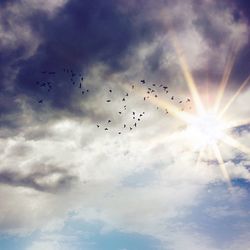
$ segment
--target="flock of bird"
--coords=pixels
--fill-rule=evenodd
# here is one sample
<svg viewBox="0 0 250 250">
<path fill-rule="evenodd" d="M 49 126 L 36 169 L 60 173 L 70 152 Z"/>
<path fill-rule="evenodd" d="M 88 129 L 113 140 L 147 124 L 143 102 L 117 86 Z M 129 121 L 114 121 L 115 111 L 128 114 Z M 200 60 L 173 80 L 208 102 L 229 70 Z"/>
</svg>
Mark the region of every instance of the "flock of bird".
<svg viewBox="0 0 250 250">
<path fill-rule="evenodd" d="M 124 104 L 120 109 L 120 111 L 118 111 L 118 114 L 121 115 L 125 113 L 132 117 L 132 122 L 128 123 L 124 123 L 122 127 L 118 132 L 118 134 L 122 134 L 122 131 L 126 130 L 126 129 L 130 131 L 138 127 L 138 124 L 142 121 L 144 114 L 145 116 L 145 111 L 141 112 L 137 112 L 133 111 L 127 112 L 127 106 L 126 104 L 129 98 L 130 94 L 127 92 L 121 97 L 120 101 Z M 147 101 L 151 98 L 159 98 L 159 95 L 163 93 L 168 94 L 169 93 L 168 86 L 161 84 L 155 84 L 155 83 L 148 85 L 145 80 L 141 80 L 139 84 L 143 85 L 144 86 L 146 91 L 142 97 L 143 97 L 143 101 Z M 181 100 L 181 99 L 173 95 L 169 98 L 172 102 L 176 102 L 177 100 L 177 104 L 182 105 L 181 109 L 179 110 L 183 111 L 186 109 L 192 109 L 191 104 L 191 99 L 189 98 L 184 99 L 186 100 Z M 110 130 L 110 126 L 107 126 L 112 123 L 111 119 L 108 119 L 103 125 L 99 124 L 96 124 L 97 128 L 102 128 L 106 131 Z M 136 85 L 132 84 L 134 85 L 131 85 L 131 91 L 136 91 Z M 113 98 L 109 98 L 105 100 L 107 103 L 111 103 Z M 113 93 L 113 89 L 109 89 L 108 91 L 110 95 L 111 94 Z M 165 114 L 169 113 L 167 109 L 164 110 Z M 113 96 L 116 101 L 117 95 Z M 158 105 L 155 109 L 159 109 Z"/>
<path fill-rule="evenodd" d="M 149 84 L 144 80 L 140 80 L 139 84 L 144 86 L 145 92 L 142 97 L 142 101 L 146 102 L 152 98 L 159 98 L 160 94 L 168 95 L 171 102 L 175 102 L 175 104 L 181 105 L 180 110 L 181 111 L 188 109 L 192 109 L 190 97 L 183 100 L 173 95 L 170 95 L 168 86 L 161 84 Z M 127 102 L 131 94 L 131 93 L 126 92 L 120 99 L 122 106 L 117 113 L 120 117 L 123 113 L 132 117 L 132 122 L 128 123 L 123 123 L 121 128 L 116 132 L 120 135 L 126 130 L 130 131 L 137 128 L 140 122 L 142 121 L 146 111 L 139 112 L 128 110 L 127 112 Z M 82 96 L 90 93 L 89 89 L 85 88 L 84 83 L 84 75 L 81 73 L 76 73 L 71 69 L 65 68 L 61 71 L 69 77 L 69 84 L 70 84 L 78 88 Z M 54 87 L 56 72 L 54 71 L 41 71 L 42 75 L 49 77 L 49 79 L 35 82 L 37 85 L 49 93 Z M 96 124 L 96 127 L 105 131 L 111 130 L 111 126 L 113 117 L 109 119 L 103 124 Z M 113 89 L 107 89 L 109 98 L 105 99 L 107 104 L 117 100 L 117 95 L 115 95 Z M 136 91 L 136 86 L 134 83 L 131 87 L 131 91 Z M 37 103 L 42 104 L 44 101 L 44 99 L 39 99 Z M 167 114 L 169 113 L 166 108 L 163 113 Z M 160 108 L 156 106 L 157 110 Z"/>
<path fill-rule="evenodd" d="M 89 91 L 89 89 L 85 89 L 83 85 L 84 77 L 85 76 L 81 73 L 77 73 L 71 69 L 65 68 L 62 69 L 62 70 L 64 74 L 66 74 L 69 78 L 69 82 L 70 84 L 75 86 L 78 87 L 81 92 L 82 95 L 84 95 L 88 93 Z M 53 71 L 42 71 L 41 73 L 45 78 L 45 79 L 40 81 L 36 81 L 36 85 L 40 88 L 41 88 L 48 92 L 52 91 L 52 89 L 54 88 L 55 78 L 56 74 L 57 76 L 57 72 Z M 44 102 L 44 99 L 40 99 L 39 98 L 38 103 L 41 104 Z M 49 81 L 48 79 L 49 77 Z"/>
</svg>

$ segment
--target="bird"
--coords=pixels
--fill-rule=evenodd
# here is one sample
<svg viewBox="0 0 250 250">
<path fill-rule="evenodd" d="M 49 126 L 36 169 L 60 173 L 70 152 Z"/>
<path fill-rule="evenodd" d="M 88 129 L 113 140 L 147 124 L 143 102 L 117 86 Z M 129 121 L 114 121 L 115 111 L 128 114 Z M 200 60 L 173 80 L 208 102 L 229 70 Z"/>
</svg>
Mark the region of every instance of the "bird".
<svg viewBox="0 0 250 250">
<path fill-rule="evenodd" d="M 84 95 L 84 91 L 82 91 L 82 95 Z"/>
<path fill-rule="evenodd" d="M 171 100 L 174 100 L 174 96 L 173 97 L 172 95 Z"/>
<path fill-rule="evenodd" d="M 111 102 L 111 100 L 107 100 L 106 102 Z"/>
<path fill-rule="evenodd" d="M 126 124 L 125 123 L 123 127 L 126 128 Z"/>
<path fill-rule="evenodd" d="M 179 101 L 179 103 L 182 103 L 182 101 Z"/>
<path fill-rule="evenodd" d="M 110 88 L 109 92 L 112 93 L 112 90 Z"/>
<path fill-rule="evenodd" d="M 82 86 L 80 82 L 79 87 L 80 89 Z"/>
<path fill-rule="evenodd" d="M 157 95 L 155 95 L 155 98 L 157 98 Z"/>
<path fill-rule="evenodd" d="M 108 123 L 112 122 L 110 121 L 112 120 L 108 120 Z"/>
<path fill-rule="evenodd" d="M 134 89 L 134 85 L 132 85 L 132 89 Z"/>
<path fill-rule="evenodd" d="M 126 96 L 128 96 L 128 93 L 126 93 Z"/>
<path fill-rule="evenodd" d="M 121 132 L 118 132 L 118 134 L 121 134 Z"/>
<path fill-rule="evenodd" d="M 101 126 L 97 124 L 97 128 L 99 128 Z"/>
<path fill-rule="evenodd" d="M 123 112 L 118 112 L 120 114 Z"/>
<path fill-rule="evenodd" d="M 106 131 L 109 129 L 107 128 L 103 129 Z"/>
<path fill-rule="evenodd" d="M 190 102 L 190 99 L 188 97 L 186 102 Z"/>
<path fill-rule="evenodd" d="M 144 102 L 146 99 L 146 97 L 144 97 Z"/>
<path fill-rule="evenodd" d="M 141 83 L 144 84 L 145 84 L 145 80 L 141 80 Z"/>
<path fill-rule="evenodd" d="M 135 122 L 134 126 L 136 127 L 137 125 Z"/>
<path fill-rule="evenodd" d="M 42 98 L 41 100 L 38 101 L 38 103 L 42 104 L 43 102 Z"/>
<path fill-rule="evenodd" d="M 125 98 L 123 98 L 122 101 L 125 101 Z"/>
<path fill-rule="evenodd" d="M 130 127 L 130 132 L 132 129 L 132 127 Z"/>
</svg>

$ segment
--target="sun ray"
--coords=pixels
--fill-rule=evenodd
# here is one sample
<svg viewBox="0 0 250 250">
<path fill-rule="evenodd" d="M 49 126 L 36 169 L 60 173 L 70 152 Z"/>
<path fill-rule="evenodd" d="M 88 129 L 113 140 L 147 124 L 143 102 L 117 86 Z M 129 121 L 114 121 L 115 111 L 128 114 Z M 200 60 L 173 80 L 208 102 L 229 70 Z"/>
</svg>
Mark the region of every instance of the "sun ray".
<svg viewBox="0 0 250 250">
<path fill-rule="evenodd" d="M 153 137 L 148 140 L 147 141 L 148 144 L 150 149 L 154 147 L 160 143 L 164 142 L 165 143 L 171 143 L 176 141 L 179 140 L 183 139 L 183 138 L 185 135 L 185 131 L 183 130 L 179 131 L 177 131 L 169 134 L 163 135 L 165 134 L 160 134 L 160 135 L 156 137 L 156 136 Z"/>
<path fill-rule="evenodd" d="M 242 144 L 232 137 L 228 135 L 224 135 L 224 137 L 222 139 L 223 142 L 243 152 L 243 153 L 250 154 L 250 148 L 249 148 L 246 146 Z"/>
<path fill-rule="evenodd" d="M 186 59 L 182 50 L 180 46 L 177 38 L 174 32 L 172 30 L 172 33 L 171 40 L 174 48 L 177 55 L 178 60 L 183 73 L 188 86 L 191 94 L 193 98 L 195 105 L 196 108 L 199 114 L 204 113 L 204 108 L 199 95 L 197 88 L 190 70 L 186 61 Z"/>
<path fill-rule="evenodd" d="M 223 175 L 229 186 L 230 187 L 232 186 L 231 183 L 230 177 L 225 166 L 222 156 L 218 147 L 215 143 L 212 147 L 212 149 L 216 158 L 218 162 Z"/>
<path fill-rule="evenodd" d="M 246 80 L 242 83 L 240 87 L 230 100 L 228 102 L 222 110 L 219 115 L 219 117 L 222 117 L 224 114 L 232 104 L 234 101 L 238 96 L 244 88 L 249 82 L 250 78 L 250 75 L 249 75 Z"/>
<path fill-rule="evenodd" d="M 217 96 L 214 107 L 214 111 L 215 113 L 218 112 L 219 107 L 221 102 L 221 100 L 224 94 L 225 89 L 228 83 L 229 77 L 231 73 L 236 57 L 237 53 L 238 47 L 237 45 L 234 45 L 232 50 L 229 55 L 227 61 L 226 59 L 226 63 L 222 79 L 219 85 L 219 88 Z"/>
</svg>

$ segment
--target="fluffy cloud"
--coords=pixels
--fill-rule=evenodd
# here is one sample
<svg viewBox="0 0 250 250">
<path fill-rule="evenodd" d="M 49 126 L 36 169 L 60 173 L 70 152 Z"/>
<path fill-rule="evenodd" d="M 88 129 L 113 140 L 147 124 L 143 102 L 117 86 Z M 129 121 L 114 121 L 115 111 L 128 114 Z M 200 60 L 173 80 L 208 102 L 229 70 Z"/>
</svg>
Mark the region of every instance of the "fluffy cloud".
<svg viewBox="0 0 250 250">
<path fill-rule="evenodd" d="M 174 117 L 164 115 L 164 111 L 144 102 L 139 89 L 132 93 L 130 85 L 144 78 L 154 82 L 167 82 L 171 93 L 184 98 L 190 96 L 172 43 L 173 39 L 170 27 L 176 31 L 176 36 L 195 78 L 199 82 L 199 89 L 204 90 L 203 80 L 208 71 L 211 83 L 211 91 L 215 91 L 214 80 L 219 83 L 231 42 L 238 38 L 240 55 L 249 47 L 247 40 L 248 25 L 244 16 L 235 6 L 213 1 L 194 2 L 146 1 L 107 1 L 30 1 L 4 3 L 0 13 L 2 39 L 0 43 L 0 50 L 4 52 L 4 60 L 0 59 L 4 69 L 0 72 L 3 80 L 0 86 L 2 91 L 0 105 L 2 115 L 0 119 L 1 131 L 0 197 L 6 201 L 0 205 L 0 229 L 2 233 L 29 233 L 39 229 L 45 234 L 61 230 L 73 211 L 75 220 L 102 221 L 104 233 L 113 230 L 149 235 L 160 240 L 167 249 L 181 250 L 185 248 L 191 250 L 200 249 L 209 250 L 220 249 L 231 244 L 234 250 L 238 244 L 247 245 L 245 237 L 231 240 L 217 239 L 209 229 L 199 230 L 207 225 L 201 221 L 207 216 L 220 227 L 220 219 L 234 216 L 249 217 L 244 206 L 249 195 L 244 186 L 250 181 L 248 156 L 239 159 L 239 151 L 228 146 L 220 146 L 231 181 L 243 180 L 244 185 L 239 187 L 235 184 L 230 193 L 225 194 L 226 187 L 224 178 L 218 165 L 211 156 L 197 165 L 198 152 L 192 148 L 192 138 L 181 137 L 186 125 Z M 116 117 L 121 106 L 120 98 L 125 92 L 129 92 L 128 112 L 146 112 L 138 129 L 116 136 L 123 123 L 132 124 L 129 116 Z M 63 71 L 63 67 L 69 67 L 79 72 L 85 71 L 85 84 L 90 88 L 91 96 L 82 98 L 77 88 L 65 87 L 68 82 Z M 250 94 L 249 89 L 240 95 L 229 111 L 238 117 L 227 115 L 228 120 L 249 117 L 247 104 Z M 35 82 L 42 79 L 40 70 L 57 70 L 53 86 L 55 90 L 50 96 L 37 88 Z M 62 249 L 63 239 L 57 237 L 48 239 L 44 236 L 32 243 L 29 249 Z M 238 70 L 232 73 L 232 81 L 225 93 L 226 100 L 231 96 L 235 87 L 239 86 L 246 73 Z M 248 145 L 249 130 L 232 131 L 242 144 Z M 228 204 L 237 196 L 243 208 L 231 210 Z M 109 105 L 105 104 L 111 87 L 118 98 Z M 205 204 L 215 192 L 221 193 L 220 200 L 213 201 L 213 206 Z M 108 117 L 113 117 L 108 134 L 103 130 Z M 241 55 L 236 61 L 236 67 L 247 62 Z M 230 232 L 240 235 L 245 229 L 231 228 Z M 204 211 L 200 218 L 194 216 L 195 209 Z M 38 97 L 45 99 L 44 106 L 37 103 Z M 96 123 L 101 124 L 101 129 L 96 128 Z M 236 8 L 240 14 L 236 15 Z M 218 188 L 221 183 L 225 185 Z"/>
</svg>

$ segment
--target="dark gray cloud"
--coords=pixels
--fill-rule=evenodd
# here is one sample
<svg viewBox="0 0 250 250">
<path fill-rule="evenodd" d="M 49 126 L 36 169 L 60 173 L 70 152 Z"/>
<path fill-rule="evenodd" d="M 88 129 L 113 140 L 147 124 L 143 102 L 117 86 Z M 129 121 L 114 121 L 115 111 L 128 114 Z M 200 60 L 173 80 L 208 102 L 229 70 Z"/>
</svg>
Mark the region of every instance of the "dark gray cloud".
<svg viewBox="0 0 250 250">
<path fill-rule="evenodd" d="M 234 49 L 236 42 L 242 42 L 240 37 L 235 37 L 232 40 L 232 30 L 230 30 L 230 26 L 229 24 L 226 30 L 224 23 L 220 23 L 218 17 L 227 11 L 229 19 L 225 19 L 224 22 L 231 22 L 232 24 L 237 24 L 244 23 L 245 18 L 249 15 L 248 5 L 250 4 L 245 1 L 218 1 L 206 4 L 202 4 L 202 1 L 198 1 L 193 4 L 193 8 L 196 14 L 196 17 L 193 22 L 195 28 L 202 36 L 204 41 L 211 49 L 220 53 L 222 58 L 227 58 Z M 237 88 L 247 77 L 249 73 L 249 67 L 247 67 L 247 63 L 250 59 L 250 44 L 249 41 L 238 51 L 237 50 L 235 61 L 230 76 L 229 81 L 231 89 Z M 221 65 L 218 65 L 218 57 L 212 57 L 208 54 L 203 54 L 208 60 L 206 67 L 201 68 L 193 72 L 194 76 L 199 82 L 203 82 L 204 78 L 209 80 L 213 84 L 219 84 L 223 73 L 218 71 L 220 67 L 224 69 L 225 64 Z M 223 52 L 223 48 L 225 44 L 228 46 L 227 50 Z"/>
<path fill-rule="evenodd" d="M 237 21 L 244 17 L 245 18 L 250 22 L 250 2 L 247 0 L 239 0 L 237 1 L 231 1 L 232 3 L 235 7 L 235 8 L 233 12 L 235 20 Z"/>
<path fill-rule="evenodd" d="M 50 166 L 44 165 L 46 166 L 38 166 L 37 170 L 27 174 L 22 174 L 18 171 L 2 170 L 0 173 L 0 183 L 2 184 L 19 187 L 25 187 L 33 189 L 42 192 L 47 192 L 51 193 L 58 192 L 69 189 L 78 179 L 77 177 L 69 173 L 67 170 L 56 167 Z M 55 180 L 48 180 L 53 175 L 58 175 L 58 178 Z"/>
<path fill-rule="evenodd" d="M 4 93 L 8 93 L 9 97 L 8 113 L 17 109 L 14 101 L 17 96 L 29 96 L 27 100 L 32 104 L 34 109 L 39 110 L 39 106 L 34 104 L 39 99 L 47 98 L 49 105 L 57 110 L 66 110 L 77 115 L 82 114 L 76 103 L 77 98 L 76 91 L 69 83 L 69 78 L 63 74 L 57 74 L 57 77 L 53 84 L 53 91 L 49 94 L 45 91 L 41 91 L 35 83 L 39 80 L 43 79 L 41 75 L 41 70 L 55 71 L 61 73 L 63 68 L 69 68 L 74 70 L 74 72 L 82 72 L 83 67 L 87 71 L 88 67 L 96 63 L 103 63 L 110 67 L 109 73 L 126 70 L 129 65 L 127 60 L 123 60 L 130 51 L 143 41 L 149 41 L 162 30 L 162 26 L 158 22 L 143 20 L 137 9 L 131 9 L 128 14 L 120 11 L 115 1 L 102 1 L 98 0 L 90 1 L 83 1 L 71 0 L 52 18 L 47 15 L 43 12 L 36 10 L 22 21 L 32 27 L 33 35 L 43 38 L 40 45 L 33 56 L 26 58 L 23 56 L 27 51 L 27 47 L 22 44 L 14 48 L 6 49 L 3 53 L 0 61 L 1 69 L 0 75 L 4 82 L 10 81 L 10 74 L 17 71 L 19 72 L 13 84 L 13 88 L 7 90 L 5 85 L 1 84 L 0 87 Z M 8 29 L 9 21 L 3 24 L 5 29 Z M 4 106 L 2 104 L 0 109 L 5 111 Z M 5 74 L 8 69 L 8 75 Z"/>
</svg>

